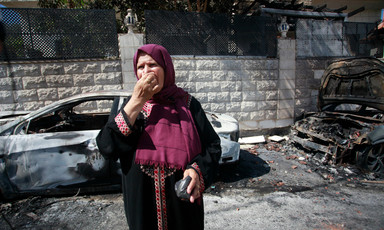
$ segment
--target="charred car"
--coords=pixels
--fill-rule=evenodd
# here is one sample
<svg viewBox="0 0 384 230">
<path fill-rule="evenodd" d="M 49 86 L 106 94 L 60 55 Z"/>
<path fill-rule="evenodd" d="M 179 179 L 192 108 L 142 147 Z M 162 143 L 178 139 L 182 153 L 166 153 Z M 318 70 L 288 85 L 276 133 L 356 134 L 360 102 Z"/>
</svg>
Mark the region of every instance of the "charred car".
<svg viewBox="0 0 384 230">
<path fill-rule="evenodd" d="M 320 153 L 323 164 L 343 164 L 343 163 L 356 165 L 365 171 L 383 174 L 384 168 L 384 64 L 381 60 L 373 58 L 352 58 L 336 61 L 330 64 L 323 74 L 319 91 L 317 104 L 318 112 L 313 112 L 304 114 L 304 118 L 295 122 L 293 126 L 290 138 L 294 143 L 309 150 L 313 153 Z"/>
<path fill-rule="evenodd" d="M 122 91 L 104 91 L 78 95 L 57 101 L 33 112 L 21 116 L 19 112 L 6 116 L 3 111 L 1 122 L 6 123 L 0 126 L 0 195 L 7 199 L 28 195 L 64 195 L 80 193 L 119 191 L 121 187 L 121 171 L 119 162 L 105 160 L 100 154 L 95 139 L 99 131 L 110 118 L 116 115 L 124 100 L 130 97 L 130 93 Z M 207 116 L 214 128 L 220 136 L 223 154 L 220 162 L 223 163 L 238 159 L 239 151 L 237 140 L 239 133 L 237 121 L 229 116 L 207 112 Z"/>
</svg>

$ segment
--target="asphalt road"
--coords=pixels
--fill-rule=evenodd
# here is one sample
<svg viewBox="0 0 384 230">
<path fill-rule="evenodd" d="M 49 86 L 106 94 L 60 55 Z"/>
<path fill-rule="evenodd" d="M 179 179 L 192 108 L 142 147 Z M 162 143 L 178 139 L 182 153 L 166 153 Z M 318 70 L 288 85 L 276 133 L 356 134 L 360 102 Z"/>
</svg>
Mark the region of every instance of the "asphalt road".
<svg viewBox="0 0 384 230">
<path fill-rule="evenodd" d="M 206 190 L 204 197 L 206 229 L 360 229 L 384 229 L 384 188 L 383 179 L 372 174 L 362 175 L 355 169 L 349 166 L 327 167 L 315 163 L 311 156 L 294 149 L 285 148 L 279 145 L 264 145 L 258 148 L 254 146 L 242 146 L 241 157 L 239 164 L 220 168 L 221 172 L 217 182 Z M 0 229 L 80 229 L 85 230 L 112 229 L 117 230 L 128 229 L 125 218 L 121 193 L 107 194 L 49 198 L 36 197 L 10 202 L 1 202 L 1 210 Z"/>
<path fill-rule="evenodd" d="M 259 148 L 256 156 L 242 151 L 242 160 L 236 174 L 238 178 L 247 178 L 238 180 L 234 179 L 229 183 L 224 183 L 224 187 L 216 196 L 213 191 L 210 196 L 205 196 L 206 224 L 207 229 L 337 229 L 384 229 L 384 185 L 381 180 L 368 174 L 369 182 L 364 180 L 368 177 L 353 173 L 354 167 L 320 167 L 316 164 L 312 164 L 310 159 L 299 159 L 308 156 L 295 153 L 268 151 Z"/>
</svg>

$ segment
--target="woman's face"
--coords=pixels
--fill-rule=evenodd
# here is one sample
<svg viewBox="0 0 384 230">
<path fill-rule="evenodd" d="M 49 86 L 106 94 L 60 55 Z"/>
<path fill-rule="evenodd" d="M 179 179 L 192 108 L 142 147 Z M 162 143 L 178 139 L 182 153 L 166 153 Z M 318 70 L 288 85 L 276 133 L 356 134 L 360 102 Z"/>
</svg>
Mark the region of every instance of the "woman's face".
<svg viewBox="0 0 384 230">
<path fill-rule="evenodd" d="M 148 78 L 152 80 L 156 80 L 157 82 L 158 87 L 156 89 L 155 93 L 156 93 L 160 92 L 164 85 L 165 72 L 163 68 L 149 55 L 143 52 L 138 55 L 137 64 L 137 77 L 140 79 L 144 77 L 144 78 Z"/>
</svg>

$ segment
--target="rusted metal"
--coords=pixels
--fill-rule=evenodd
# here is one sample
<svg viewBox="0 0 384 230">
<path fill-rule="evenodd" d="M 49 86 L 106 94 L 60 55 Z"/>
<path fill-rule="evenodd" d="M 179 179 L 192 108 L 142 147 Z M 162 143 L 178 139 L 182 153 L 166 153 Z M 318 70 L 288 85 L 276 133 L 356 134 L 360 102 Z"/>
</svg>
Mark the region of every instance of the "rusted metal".
<svg viewBox="0 0 384 230">
<path fill-rule="evenodd" d="M 355 58 L 337 61 L 329 65 L 323 75 L 319 91 L 318 106 L 319 112 L 313 112 L 305 115 L 303 119 L 296 121 L 292 127 L 291 138 L 292 142 L 299 145 L 308 150 L 314 152 L 319 152 L 323 154 L 323 163 L 333 164 L 346 163 L 356 164 L 365 169 L 376 172 L 384 173 L 384 90 L 384 65 L 382 61 L 372 58 Z"/>
</svg>

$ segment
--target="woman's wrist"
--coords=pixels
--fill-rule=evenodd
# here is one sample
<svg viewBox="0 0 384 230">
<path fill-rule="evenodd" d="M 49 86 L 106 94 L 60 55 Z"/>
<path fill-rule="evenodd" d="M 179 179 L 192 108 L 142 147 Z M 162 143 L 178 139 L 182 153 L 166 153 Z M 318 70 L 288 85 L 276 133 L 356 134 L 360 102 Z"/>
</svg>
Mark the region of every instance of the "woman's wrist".
<svg viewBox="0 0 384 230">
<path fill-rule="evenodd" d="M 130 124 L 134 125 L 136 119 L 138 115 L 142 109 L 145 103 L 146 102 L 137 98 L 131 98 L 128 102 L 123 109 L 128 118 Z"/>
<path fill-rule="evenodd" d="M 198 164 L 194 163 L 192 165 L 188 165 L 187 168 L 188 169 L 192 169 L 199 175 L 200 175 L 200 171 L 198 167 L 195 166 Z"/>
<path fill-rule="evenodd" d="M 122 111 L 118 113 L 118 114 L 114 119 L 117 126 L 121 133 L 125 136 L 127 136 L 131 134 L 133 130 L 133 126 L 126 120 L 126 114 Z"/>
<path fill-rule="evenodd" d="M 205 190 L 204 179 L 203 177 L 200 169 L 196 162 L 192 163 L 192 164 L 187 166 L 187 169 L 191 169 L 195 170 L 195 171 L 199 177 L 200 183 L 200 191 L 201 193 Z"/>
</svg>

